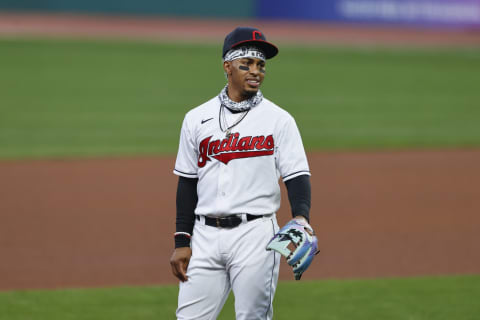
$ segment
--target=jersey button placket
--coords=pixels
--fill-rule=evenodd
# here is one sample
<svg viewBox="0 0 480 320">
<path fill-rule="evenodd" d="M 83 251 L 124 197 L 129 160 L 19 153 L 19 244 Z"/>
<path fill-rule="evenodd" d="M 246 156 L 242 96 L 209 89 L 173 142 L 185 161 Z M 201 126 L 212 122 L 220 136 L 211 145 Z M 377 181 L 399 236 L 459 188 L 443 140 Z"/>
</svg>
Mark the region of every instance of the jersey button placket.
<svg viewBox="0 0 480 320">
<path fill-rule="evenodd" d="M 217 194 L 220 200 L 222 208 L 226 208 L 225 198 L 228 196 L 228 186 L 230 182 L 230 178 L 229 169 L 227 165 L 222 164 L 220 168 L 220 170 L 218 180 L 218 194 Z"/>
<path fill-rule="evenodd" d="M 228 210 L 228 204 L 226 200 L 227 193 L 230 176 L 229 178 L 229 168 L 222 163 L 220 167 L 218 179 L 218 192 L 217 194 L 220 205 L 222 215 L 227 214 L 226 210 Z M 228 229 L 219 228 L 219 251 L 223 261 L 226 262 L 229 256 L 229 252 L 227 244 L 228 236 Z"/>
</svg>

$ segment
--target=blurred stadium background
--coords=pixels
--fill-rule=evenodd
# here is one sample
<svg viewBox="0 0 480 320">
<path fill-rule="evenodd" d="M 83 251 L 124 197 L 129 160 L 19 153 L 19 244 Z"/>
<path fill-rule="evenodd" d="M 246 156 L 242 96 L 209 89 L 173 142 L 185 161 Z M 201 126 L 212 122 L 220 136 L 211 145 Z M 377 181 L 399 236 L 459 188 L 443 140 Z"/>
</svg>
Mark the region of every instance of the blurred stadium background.
<svg viewBox="0 0 480 320">
<path fill-rule="evenodd" d="M 263 93 L 295 116 L 302 134 L 314 174 L 313 226 L 318 230 L 322 253 L 300 283 L 296 283 L 284 264 L 275 304 L 275 319 L 420 319 L 476 319 L 480 311 L 480 231 L 480 92 L 478 83 L 480 66 L 480 0 L 308 0 L 184 1 L 0 0 L 0 319 L 174 319 L 177 289 L 167 261 L 171 253 L 176 182 L 172 172 L 181 122 L 186 111 L 216 94 L 224 84 L 219 55 L 224 36 L 238 25 L 252 25 L 261 28 L 271 41 L 280 45 L 280 55 L 269 63 Z M 233 319 L 233 304 L 230 298 L 220 319 Z M 280 223 L 288 220 L 288 205 L 284 200 L 279 216 Z"/>
<path fill-rule="evenodd" d="M 327 0 L 323 1 L 305 0 L 298 2 L 283 0 L 244 0 L 241 4 L 237 3 L 214 0 L 200 2 L 192 0 L 186 0 L 177 2 L 148 0 L 128 1 L 121 1 L 105 0 L 101 1 L 49 0 L 42 1 L 26 0 L 2 0 L 0 6 L 3 10 L 27 12 L 52 12 L 120 14 L 128 14 L 166 16 L 182 16 L 208 18 L 277 19 L 286 19 L 298 21 L 307 20 L 313 21 L 346 23 L 355 22 L 373 24 L 395 24 L 407 26 L 454 27 L 479 28 L 480 23 L 479 4 L 478 0 L 423 0 L 419 1 L 399 0 Z"/>
</svg>

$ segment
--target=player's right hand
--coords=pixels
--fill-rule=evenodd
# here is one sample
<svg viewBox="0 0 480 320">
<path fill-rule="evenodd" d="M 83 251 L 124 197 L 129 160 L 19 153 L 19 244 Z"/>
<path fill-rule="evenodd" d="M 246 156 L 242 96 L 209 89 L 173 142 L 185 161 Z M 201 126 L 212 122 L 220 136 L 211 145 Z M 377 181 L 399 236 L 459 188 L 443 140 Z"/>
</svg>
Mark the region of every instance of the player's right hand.
<svg viewBox="0 0 480 320">
<path fill-rule="evenodd" d="M 186 273 L 187 269 L 192 253 L 191 247 L 181 247 L 175 249 L 170 260 L 171 268 L 172 268 L 172 272 L 180 281 L 184 282 L 188 280 Z"/>
</svg>

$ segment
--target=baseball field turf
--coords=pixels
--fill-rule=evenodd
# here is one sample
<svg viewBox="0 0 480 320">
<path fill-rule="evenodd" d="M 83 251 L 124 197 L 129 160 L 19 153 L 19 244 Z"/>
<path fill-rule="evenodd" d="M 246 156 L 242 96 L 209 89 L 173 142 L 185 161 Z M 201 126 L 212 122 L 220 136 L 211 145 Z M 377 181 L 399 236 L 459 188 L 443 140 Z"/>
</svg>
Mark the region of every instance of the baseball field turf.
<svg viewBox="0 0 480 320">
<path fill-rule="evenodd" d="M 173 45 L 155 43 L 100 41 L 2 39 L 0 43 L 1 70 L 0 75 L 0 158 L 157 154 L 175 154 L 181 122 L 186 111 L 217 94 L 225 83 L 218 48 L 213 46 Z M 480 67 L 480 52 L 473 49 L 452 50 L 294 48 L 285 46 L 277 59 L 267 64 L 267 74 L 263 89 L 264 94 L 296 116 L 307 150 L 457 147 L 480 146 L 478 71 Z"/>
<path fill-rule="evenodd" d="M 357 280 L 331 280 L 300 282 L 281 282 L 274 301 L 275 319 L 334 320 L 352 319 L 359 320 L 385 319 L 394 320 L 416 320 L 425 319 L 448 320 L 454 319 L 471 320 L 477 319 L 480 312 L 478 301 L 480 294 L 480 276 L 452 276 L 448 277 L 434 277 L 391 279 Z M 163 287 L 129 287 L 102 289 L 76 289 L 53 291 L 16 291 L 0 293 L 0 320 L 11 320 L 87 320 L 110 319 L 123 320 L 140 319 L 144 320 L 173 319 L 176 306 L 176 297 L 178 290 L 176 286 Z M 231 295 L 219 318 L 219 320 L 234 319 L 233 299 Z"/>
<path fill-rule="evenodd" d="M 225 82 L 222 72 L 218 47 L 138 42 L 36 39 L 0 39 L 0 156 L 1 160 L 66 157 L 72 158 L 154 154 L 172 155 L 176 152 L 181 121 L 186 111 L 217 94 Z M 267 74 L 263 89 L 265 95 L 292 113 L 298 122 L 307 150 L 357 150 L 447 148 L 479 148 L 480 142 L 478 72 L 480 68 L 480 51 L 474 49 L 442 50 L 429 49 L 305 48 L 282 47 L 281 54 L 267 66 Z M 468 319 L 476 319 L 480 313 L 480 276 L 446 276 L 392 279 L 336 280 L 281 282 L 274 303 L 276 319 Z M 0 292 L 0 320 L 85 319 L 173 319 L 177 290 L 176 286 L 156 287 L 14 291 Z M 233 303 L 231 298 L 219 319 L 233 319 Z"/>
</svg>

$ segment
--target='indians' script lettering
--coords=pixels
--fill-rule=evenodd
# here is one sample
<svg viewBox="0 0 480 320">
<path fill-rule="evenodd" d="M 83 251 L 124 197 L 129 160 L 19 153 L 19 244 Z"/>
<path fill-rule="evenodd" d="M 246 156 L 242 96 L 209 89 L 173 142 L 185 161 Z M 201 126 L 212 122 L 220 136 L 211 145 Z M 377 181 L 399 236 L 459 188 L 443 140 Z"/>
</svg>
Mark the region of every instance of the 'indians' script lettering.
<svg viewBox="0 0 480 320">
<path fill-rule="evenodd" d="M 205 166 L 207 162 L 211 160 L 212 157 L 226 164 L 230 161 L 236 159 L 273 155 L 274 151 L 274 140 L 272 135 L 266 136 L 253 136 L 240 137 L 239 133 L 235 133 L 222 140 L 211 140 L 213 136 L 207 137 L 200 142 L 199 151 L 198 166 L 201 168 Z"/>
</svg>

